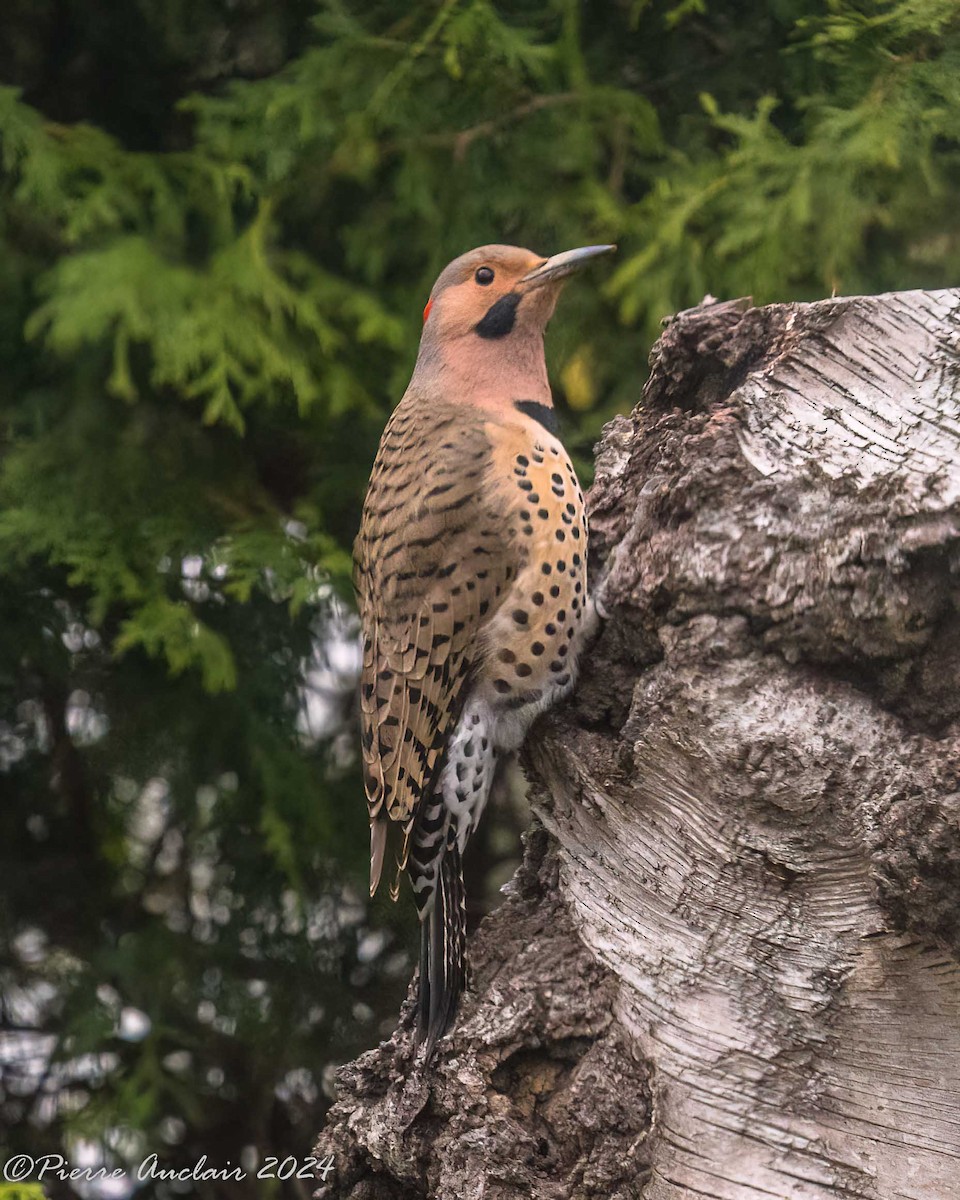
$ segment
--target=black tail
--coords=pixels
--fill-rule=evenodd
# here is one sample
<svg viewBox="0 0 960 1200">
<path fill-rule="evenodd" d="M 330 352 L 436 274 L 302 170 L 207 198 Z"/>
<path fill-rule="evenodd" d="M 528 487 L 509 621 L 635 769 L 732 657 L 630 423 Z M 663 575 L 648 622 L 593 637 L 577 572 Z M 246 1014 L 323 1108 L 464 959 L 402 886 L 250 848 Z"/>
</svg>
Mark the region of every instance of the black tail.
<svg viewBox="0 0 960 1200">
<path fill-rule="evenodd" d="M 449 1027 L 455 1015 L 459 998 L 465 986 L 466 956 L 466 930 L 465 893 L 460 852 L 455 842 L 444 850 L 439 865 L 435 898 L 429 914 L 422 920 L 418 998 L 418 1040 L 426 1043 L 426 1060 L 431 1058 L 437 1042 Z"/>
</svg>

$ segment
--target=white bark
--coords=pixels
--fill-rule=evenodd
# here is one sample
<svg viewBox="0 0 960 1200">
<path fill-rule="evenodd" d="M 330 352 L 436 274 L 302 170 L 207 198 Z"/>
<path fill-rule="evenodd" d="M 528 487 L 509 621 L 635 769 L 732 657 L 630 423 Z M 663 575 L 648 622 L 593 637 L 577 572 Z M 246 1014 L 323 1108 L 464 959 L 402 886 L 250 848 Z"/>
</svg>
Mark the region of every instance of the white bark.
<svg viewBox="0 0 960 1200">
<path fill-rule="evenodd" d="M 341 1195 L 500 1198 L 789 1199 L 956 1200 L 960 1195 L 960 414 L 960 293 L 952 290 L 751 309 L 743 303 L 705 306 L 676 318 L 658 344 L 642 406 L 605 430 L 590 507 L 593 548 L 613 563 L 605 594 L 613 615 L 594 650 L 575 703 L 536 730 L 527 751 L 535 811 L 551 838 L 535 837 L 514 898 L 489 920 L 472 947 L 477 984 L 430 1078 L 412 1064 L 405 1033 L 349 1070 L 323 1148 L 339 1156 Z"/>
</svg>

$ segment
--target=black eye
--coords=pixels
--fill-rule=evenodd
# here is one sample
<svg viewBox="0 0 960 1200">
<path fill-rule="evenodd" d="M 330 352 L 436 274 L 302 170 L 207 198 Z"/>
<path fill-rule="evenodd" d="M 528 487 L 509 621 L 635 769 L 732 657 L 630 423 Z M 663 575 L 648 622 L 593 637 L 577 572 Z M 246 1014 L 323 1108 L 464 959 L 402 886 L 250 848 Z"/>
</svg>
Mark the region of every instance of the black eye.
<svg viewBox="0 0 960 1200">
<path fill-rule="evenodd" d="M 482 286 L 487 286 L 494 280 L 495 274 L 491 268 L 482 265 L 475 273 L 475 281 Z"/>
</svg>

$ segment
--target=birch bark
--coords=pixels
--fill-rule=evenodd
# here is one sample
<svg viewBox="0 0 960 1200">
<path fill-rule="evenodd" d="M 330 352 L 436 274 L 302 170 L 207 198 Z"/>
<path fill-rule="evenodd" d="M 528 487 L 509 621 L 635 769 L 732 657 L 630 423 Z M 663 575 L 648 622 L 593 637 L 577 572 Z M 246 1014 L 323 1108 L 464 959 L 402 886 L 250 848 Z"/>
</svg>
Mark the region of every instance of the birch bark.
<svg viewBox="0 0 960 1200">
<path fill-rule="evenodd" d="M 406 1031 L 341 1071 L 339 1099 L 319 1147 L 338 1164 L 321 1195 L 372 1198 L 613 1200 L 828 1200 L 959 1200 L 960 1181 L 960 290 L 753 308 L 746 302 L 703 305 L 672 320 L 654 351 L 644 397 L 633 415 L 606 426 L 591 501 L 591 554 L 610 571 L 604 590 L 610 615 L 572 703 L 537 726 L 524 754 L 537 821 L 511 895 L 473 939 L 474 987 L 429 1076 L 415 1067 Z"/>
</svg>

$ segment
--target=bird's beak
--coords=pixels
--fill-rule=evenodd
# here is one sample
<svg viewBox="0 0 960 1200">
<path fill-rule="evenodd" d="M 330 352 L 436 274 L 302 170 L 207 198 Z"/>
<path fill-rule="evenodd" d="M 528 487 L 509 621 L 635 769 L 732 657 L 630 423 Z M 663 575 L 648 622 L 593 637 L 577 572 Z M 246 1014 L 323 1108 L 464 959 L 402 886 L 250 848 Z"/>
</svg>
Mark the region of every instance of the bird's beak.
<svg viewBox="0 0 960 1200">
<path fill-rule="evenodd" d="M 545 283 L 562 279 L 578 270 L 588 262 L 597 257 L 615 252 L 616 245 L 594 245 L 572 249 L 552 256 L 521 278 L 518 282 L 529 290 Z"/>
</svg>

